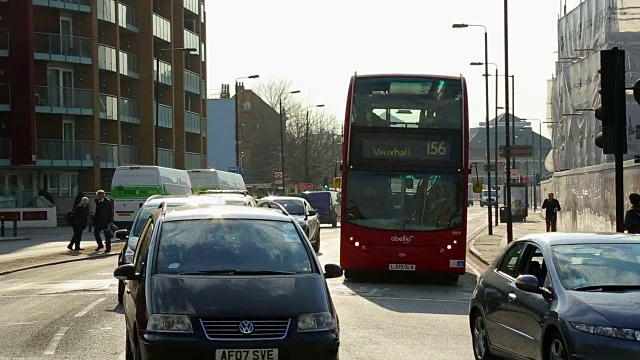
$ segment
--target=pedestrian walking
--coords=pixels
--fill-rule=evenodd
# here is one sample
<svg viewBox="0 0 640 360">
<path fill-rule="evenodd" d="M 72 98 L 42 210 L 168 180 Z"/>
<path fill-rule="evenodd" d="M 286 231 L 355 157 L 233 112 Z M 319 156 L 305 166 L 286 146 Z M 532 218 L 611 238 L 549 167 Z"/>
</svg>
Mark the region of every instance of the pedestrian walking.
<svg viewBox="0 0 640 360">
<path fill-rule="evenodd" d="M 105 251 L 108 254 L 111 250 L 111 239 L 114 235 L 111 231 L 114 216 L 113 211 L 112 202 L 110 199 L 106 198 L 104 190 L 98 190 L 96 194 L 93 222 L 94 232 L 94 236 L 98 246 L 95 251 L 99 251 L 106 246 Z M 104 232 L 105 241 L 105 245 L 103 245 L 100 232 Z"/>
<path fill-rule="evenodd" d="M 82 239 L 82 234 L 87 225 L 89 216 L 89 200 L 87 197 L 83 197 L 79 203 L 74 207 L 73 212 L 74 216 L 73 229 L 73 236 L 67 248 L 70 250 L 80 251 L 78 250 L 85 250 L 79 246 Z"/>
<path fill-rule="evenodd" d="M 560 204 L 558 200 L 554 198 L 554 194 L 549 192 L 548 199 L 545 199 L 542 205 L 542 209 L 546 210 L 545 216 L 546 222 L 546 232 L 557 232 L 557 212 L 561 210 Z"/>
<path fill-rule="evenodd" d="M 631 204 L 631 208 L 626 212 L 624 222 L 625 229 L 632 234 L 636 234 L 640 233 L 640 194 L 636 193 L 629 194 L 629 200 Z"/>
</svg>

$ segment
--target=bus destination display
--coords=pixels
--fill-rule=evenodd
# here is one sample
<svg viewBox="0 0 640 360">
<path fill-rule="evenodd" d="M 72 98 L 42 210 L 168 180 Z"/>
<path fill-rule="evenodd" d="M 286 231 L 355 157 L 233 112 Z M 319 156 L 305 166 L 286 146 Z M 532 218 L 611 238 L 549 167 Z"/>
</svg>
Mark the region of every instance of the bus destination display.
<svg viewBox="0 0 640 360">
<path fill-rule="evenodd" d="M 450 161 L 452 157 L 452 150 L 451 142 L 447 139 L 443 140 L 431 139 L 401 139 L 364 138 L 362 141 L 362 158 L 368 160 L 379 160 L 384 161 L 395 160 L 434 161 Z"/>
</svg>

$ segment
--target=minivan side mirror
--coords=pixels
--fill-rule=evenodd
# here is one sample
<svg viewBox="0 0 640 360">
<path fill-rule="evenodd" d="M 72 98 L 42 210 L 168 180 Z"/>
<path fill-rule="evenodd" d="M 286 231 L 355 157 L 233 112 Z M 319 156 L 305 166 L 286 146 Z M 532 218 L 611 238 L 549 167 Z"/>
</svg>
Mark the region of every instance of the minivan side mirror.
<svg viewBox="0 0 640 360">
<path fill-rule="evenodd" d="M 118 230 L 114 233 L 115 237 L 121 240 L 126 240 L 128 237 L 129 233 L 127 229 L 121 229 L 119 230 Z"/>
<path fill-rule="evenodd" d="M 325 267 L 325 272 L 324 276 L 328 279 L 333 278 L 338 278 L 342 276 L 343 274 L 343 270 L 339 265 L 333 264 L 326 264 Z"/>
<path fill-rule="evenodd" d="M 118 267 L 114 270 L 114 277 L 120 280 L 134 280 L 138 279 L 138 276 L 136 275 L 135 266 L 132 264 L 125 264 Z"/>
</svg>

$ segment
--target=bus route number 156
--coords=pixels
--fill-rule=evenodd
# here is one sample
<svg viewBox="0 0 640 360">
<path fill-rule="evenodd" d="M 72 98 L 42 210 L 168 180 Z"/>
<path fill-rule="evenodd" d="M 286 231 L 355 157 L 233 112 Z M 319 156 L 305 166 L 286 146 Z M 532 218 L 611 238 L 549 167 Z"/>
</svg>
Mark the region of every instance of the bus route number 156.
<svg viewBox="0 0 640 360">
<path fill-rule="evenodd" d="M 446 143 L 441 141 L 430 141 L 432 142 L 427 142 L 427 155 L 432 156 L 443 156 L 447 154 L 447 150 Z"/>
</svg>

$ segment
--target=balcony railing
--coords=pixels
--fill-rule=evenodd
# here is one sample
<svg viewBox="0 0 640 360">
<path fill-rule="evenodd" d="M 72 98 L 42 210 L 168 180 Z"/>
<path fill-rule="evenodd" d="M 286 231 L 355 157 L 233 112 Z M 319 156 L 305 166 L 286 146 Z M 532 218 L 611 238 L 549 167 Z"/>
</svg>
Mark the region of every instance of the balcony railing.
<svg viewBox="0 0 640 360">
<path fill-rule="evenodd" d="M 114 144 L 100 143 L 100 168 L 114 168 L 118 167 L 118 145 Z"/>
<path fill-rule="evenodd" d="M 192 72 L 188 70 L 185 70 L 184 77 L 184 82 L 185 90 L 196 94 L 200 94 L 200 89 L 202 85 L 200 80 L 200 76 L 196 73 Z"/>
<path fill-rule="evenodd" d="M 93 166 L 94 158 L 94 143 L 90 141 L 64 140 L 52 140 L 54 139 L 42 140 L 37 140 L 37 160 L 36 165 L 43 166 L 76 166 L 89 167 Z"/>
<path fill-rule="evenodd" d="M 197 50 L 196 52 L 192 52 L 191 54 L 200 54 L 200 47 L 201 43 L 197 34 L 192 32 L 189 30 L 185 29 L 184 32 L 184 46 L 187 48 L 193 48 Z"/>
<path fill-rule="evenodd" d="M 128 5 L 118 2 L 119 12 L 119 25 L 124 28 L 137 33 L 139 32 L 137 17 L 137 13 L 135 9 Z"/>
<path fill-rule="evenodd" d="M 173 151 L 172 150 L 164 149 L 158 149 L 158 165 L 162 167 L 174 168 L 175 166 L 175 156 Z"/>
<path fill-rule="evenodd" d="M 162 83 L 168 85 L 172 85 L 172 65 L 168 63 L 161 60 L 160 61 L 159 63 L 160 67 L 160 83 Z M 155 81 L 157 74 L 156 76 L 157 66 L 156 61 L 154 61 L 154 81 Z"/>
<path fill-rule="evenodd" d="M 170 21 L 163 17 L 155 13 L 153 15 L 153 35 L 167 42 L 171 43 L 171 25 Z"/>
<path fill-rule="evenodd" d="M 138 60 L 136 56 L 130 53 L 120 50 L 120 73 L 127 76 L 138 79 L 140 78 Z"/>
<path fill-rule="evenodd" d="M 158 120 L 158 126 L 166 128 L 173 128 L 173 108 L 170 106 L 165 105 L 160 103 L 159 107 Z M 155 102 L 154 104 L 154 116 L 155 114 Z M 155 117 L 154 119 L 154 124 L 155 122 Z"/>
<path fill-rule="evenodd" d="M 0 57 L 5 57 L 9 56 L 9 31 L 6 29 L 0 29 Z"/>
<path fill-rule="evenodd" d="M 106 70 L 114 72 L 117 72 L 117 52 L 115 48 L 107 45 L 100 44 L 98 47 L 98 54 L 99 56 L 98 61 L 98 65 L 99 69 Z"/>
<path fill-rule="evenodd" d="M 201 85 L 201 90 L 200 95 L 201 93 L 201 99 L 206 99 L 207 90 L 206 89 L 206 81 L 204 80 L 202 80 Z"/>
<path fill-rule="evenodd" d="M 206 137 L 207 135 L 207 119 L 204 117 L 202 117 L 201 120 L 201 133 L 203 137 Z"/>
<path fill-rule="evenodd" d="M 137 101 L 132 99 L 124 98 L 120 98 L 119 103 L 119 120 L 130 123 L 140 124 L 139 105 Z"/>
<path fill-rule="evenodd" d="M 7 166 L 9 166 L 11 161 L 12 148 L 12 144 L 11 139 L 6 139 L 2 138 L 4 139 L 0 139 L 0 165 Z"/>
<path fill-rule="evenodd" d="M 200 12 L 201 23 L 205 24 L 205 8 L 204 3 L 201 3 L 201 14 Z"/>
<path fill-rule="evenodd" d="M 139 164 L 139 148 L 134 146 L 120 145 L 120 160 L 119 162 L 121 166 L 131 165 L 135 165 Z"/>
<path fill-rule="evenodd" d="M 188 10 L 197 15 L 201 14 L 200 13 L 199 10 L 199 0 L 184 0 L 183 5 L 184 3 L 184 8 Z"/>
<path fill-rule="evenodd" d="M 98 19 L 112 23 L 116 23 L 116 4 L 115 0 L 97 0 L 97 5 Z"/>
<path fill-rule="evenodd" d="M 201 169 L 204 167 L 202 163 L 202 155 L 199 153 L 186 152 L 186 157 L 185 161 L 186 163 L 185 165 L 186 169 Z"/>
<path fill-rule="evenodd" d="M 11 88 L 9 84 L 1 84 L 0 82 L 0 111 L 10 111 L 11 109 Z"/>
<path fill-rule="evenodd" d="M 91 0 L 33 0 L 33 4 L 39 6 L 44 6 L 51 7 L 59 9 L 72 10 L 86 12 L 91 12 Z M 27 1 L 25 0 L 17 0 L 20 1 Z"/>
<path fill-rule="evenodd" d="M 65 62 L 88 64 L 92 64 L 92 40 L 88 38 L 66 35 L 39 33 L 35 33 L 35 59 L 41 60 Z"/>
<path fill-rule="evenodd" d="M 193 112 L 189 111 L 185 111 L 185 127 L 186 131 L 191 133 L 200 134 L 200 129 L 201 123 L 200 118 L 200 114 Z"/>
<path fill-rule="evenodd" d="M 36 111 L 42 113 L 70 114 L 81 115 L 93 115 L 93 91 L 88 89 L 73 88 L 49 86 L 37 86 L 35 95 Z"/>
<path fill-rule="evenodd" d="M 118 100 L 116 96 L 108 95 L 104 94 L 100 94 L 100 118 L 110 120 L 118 120 Z"/>
</svg>

